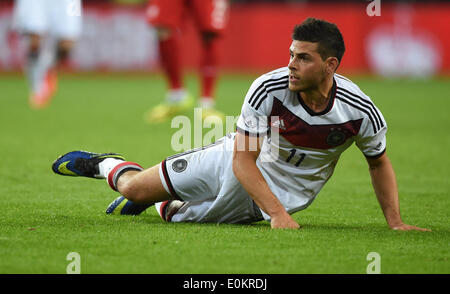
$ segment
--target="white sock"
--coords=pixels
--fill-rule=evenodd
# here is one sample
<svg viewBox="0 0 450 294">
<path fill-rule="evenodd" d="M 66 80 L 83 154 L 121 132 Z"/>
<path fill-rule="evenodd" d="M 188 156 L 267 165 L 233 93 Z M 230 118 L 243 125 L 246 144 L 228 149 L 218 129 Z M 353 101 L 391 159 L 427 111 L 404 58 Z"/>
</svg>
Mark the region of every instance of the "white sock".
<svg viewBox="0 0 450 294">
<path fill-rule="evenodd" d="M 207 109 L 212 108 L 215 106 L 215 102 L 213 98 L 211 97 L 201 97 L 200 100 L 200 105 L 203 109 Z"/>
<path fill-rule="evenodd" d="M 99 163 L 99 178 L 107 178 L 110 171 L 115 168 L 118 164 L 125 162 L 124 160 L 113 158 L 108 158 Z"/>
<path fill-rule="evenodd" d="M 112 160 L 106 159 L 101 163 L 103 163 L 100 169 L 100 163 L 99 166 L 99 171 L 102 177 L 106 178 L 107 183 L 113 190 L 118 191 L 117 184 L 120 176 L 129 170 L 142 171 L 143 169 L 139 164 L 132 162 L 115 159 L 110 159 Z"/>
<path fill-rule="evenodd" d="M 187 93 L 185 89 L 181 88 L 179 89 L 175 89 L 169 90 L 168 94 L 167 92 L 166 101 L 169 103 L 177 103 L 183 100 L 185 97 Z"/>
<path fill-rule="evenodd" d="M 37 93 L 39 89 L 38 68 L 40 54 L 36 54 L 38 55 L 31 56 L 27 56 L 26 64 L 25 65 L 25 69 L 27 76 L 27 77 L 29 84 L 30 89 L 33 93 Z"/>
<path fill-rule="evenodd" d="M 53 65 L 53 57 L 51 53 L 47 52 L 42 52 L 37 59 L 33 60 L 29 60 L 27 63 L 27 73 L 31 89 L 33 93 L 39 93 L 42 89 L 47 73 Z"/>
</svg>

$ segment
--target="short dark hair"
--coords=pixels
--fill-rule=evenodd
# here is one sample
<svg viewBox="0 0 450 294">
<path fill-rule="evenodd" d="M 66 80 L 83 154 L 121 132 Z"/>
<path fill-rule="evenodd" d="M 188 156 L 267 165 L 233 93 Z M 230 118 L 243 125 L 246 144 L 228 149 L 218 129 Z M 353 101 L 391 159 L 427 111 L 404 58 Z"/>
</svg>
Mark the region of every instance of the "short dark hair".
<svg viewBox="0 0 450 294">
<path fill-rule="evenodd" d="M 299 25 L 296 25 L 293 31 L 292 39 L 298 41 L 304 41 L 318 43 L 318 52 L 323 60 L 329 57 L 335 57 L 341 62 L 345 49 L 344 41 L 341 33 L 335 24 L 323 20 L 312 18 L 307 18 L 304 22 Z"/>
</svg>

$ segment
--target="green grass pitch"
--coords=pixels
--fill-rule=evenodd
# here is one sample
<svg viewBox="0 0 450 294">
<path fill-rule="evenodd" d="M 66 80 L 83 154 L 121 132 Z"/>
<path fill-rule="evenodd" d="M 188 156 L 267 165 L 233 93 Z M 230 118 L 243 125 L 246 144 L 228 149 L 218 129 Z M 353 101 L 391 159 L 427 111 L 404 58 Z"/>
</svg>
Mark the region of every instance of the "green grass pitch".
<svg viewBox="0 0 450 294">
<path fill-rule="evenodd" d="M 164 97 L 165 81 L 160 75 L 64 75 L 60 78 L 59 91 L 48 109 L 33 112 L 27 105 L 27 85 L 22 76 L 0 75 L 0 245 L 0 273 L 47 273 L 64 274 L 69 263 L 66 258 L 69 252 L 78 252 L 81 258 L 81 273 L 221 273 L 225 274 L 332 273 L 364 274 L 370 261 L 366 259 L 369 252 L 377 252 L 380 256 L 381 273 L 450 273 L 449 248 L 450 174 L 450 84 L 448 78 L 429 80 L 387 80 L 363 77 L 350 77 L 370 96 L 383 113 L 389 125 L 387 150 L 396 171 L 399 186 L 402 217 L 406 223 L 431 228 L 433 232 L 401 232 L 389 230 L 372 189 L 365 159 L 354 145 L 344 153 L 332 178 L 309 208 L 293 215 L 303 228 L 297 231 L 270 229 L 269 223 L 261 222 L 250 225 L 204 224 L 167 224 L 162 222 L 153 207 L 140 216 L 110 216 L 105 214 L 106 207 L 117 195 L 101 180 L 56 176 L 49 167 L 59 154 L 78 149 L 99 152 L 118 152 L 148 168 L 173 153 L 170 142 L 174 130 L 169 123 L 157 126 L 146 125 L 142 118 L 144 112 Z M 239 115 L 244 95 L 256 75 L 226 75 L 219 80 L 217 107 L 229 115 Z M 198 94 L 197 78 L 192 75 L 186 78 L 188 86 L 194 95 Z"/>
</svg>

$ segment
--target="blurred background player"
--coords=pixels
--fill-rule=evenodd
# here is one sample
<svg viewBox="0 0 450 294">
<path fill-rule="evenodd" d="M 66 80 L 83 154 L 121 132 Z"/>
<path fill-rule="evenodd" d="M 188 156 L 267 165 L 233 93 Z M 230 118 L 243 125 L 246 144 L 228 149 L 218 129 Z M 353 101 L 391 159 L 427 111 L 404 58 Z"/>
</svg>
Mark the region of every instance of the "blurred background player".
<svg viewBox="0 0 450 294">
<path fill-rule="evenodd" d="M 147 122 L 154 123 L 163 122 L 175 115 L 190 109 L 194 102 L 193 98 L 186 90 L 182 80 L 182 60 L 190 57 L 183 54 L 183 46 L 181 42 L 181 31 L 187 17 L 192 17 L 200 34 L 202 51 L 200 65 L 201 90 L 199 104 L 202 109 L 202 118 L 213 117 L 223 118 L 223 114 L 214 109 L 215 102 L 214 97 L 214 90 L 217 77 L 217 69 L 220 50 L 219 42 L 227 21 L 228 5 L 227 0 L 150 0 L 147 11 L 148 20 L 157 30 L 159 42 L 160 61 L 168 80 L 168 91 L 164 102 L 156 106 L 147 113 L 145 118 Z"/>
<path fill-rule="evenodd" d="M 30 88 L 30 93 L 29 102 L 31 107 L 36 109 L 46 107 L 51 99 L 57 88 L 57 79 L 56 72 L 58 68 L 67 67 L 69 59 L 69 55 L 74 45 L 75 41 L 81 33 L 81 0 L 16 0 L 14 4 L 14 14 L 13 27 L 27 38 L 25 69 Z M 47 40 L 50 46 L 44 46 Z"/>
</svg>

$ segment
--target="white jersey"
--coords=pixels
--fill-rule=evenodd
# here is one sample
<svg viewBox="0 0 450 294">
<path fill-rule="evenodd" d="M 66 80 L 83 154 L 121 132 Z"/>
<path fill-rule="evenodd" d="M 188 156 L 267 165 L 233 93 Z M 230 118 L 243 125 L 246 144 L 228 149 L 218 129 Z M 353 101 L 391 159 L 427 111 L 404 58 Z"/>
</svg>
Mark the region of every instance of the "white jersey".
<svg viewBox="0 0 450 294">
<path fill-rule="evenodd" d="M 58 38 L 65 39 L 77 39 L 81 33 L 82 19 L 82 15 L 81 0 L 15 0 L 13 19 L 13 27 L 17 30 L 23 33 L 31 33 L 40 35 L 49 34 L 53 35 Z"/>
<path fill-rule="evenodd" d="M 387 125 L 379 109 L 372 103 L 371 99 L 360 90 L 358 86 L 345 77 L 335 74 L 333 86 L 329 103 L 325 110 L 318 113 L 313 112 L 303 101 L 298 92 L 291 92 L 288 87 L 288 68 L 284 67 L 261 76 L 252 84 L 245 98 L 241 113 L 237 123 L 237 131 L 245 134 L 258 136 L 266 134 L 257 164 L 270 188 L 286 209 L 290 213 L 303 209 L 310 205 L 321 189 L 333 173 L 336 164 L 342 152 L 355 142 L 366 157 L 376 157 L 382 155 L 386 147 L 385 135 L 387 130 Z M 270 217 L 262 212 L 265 219 Z"/>
</svg>

